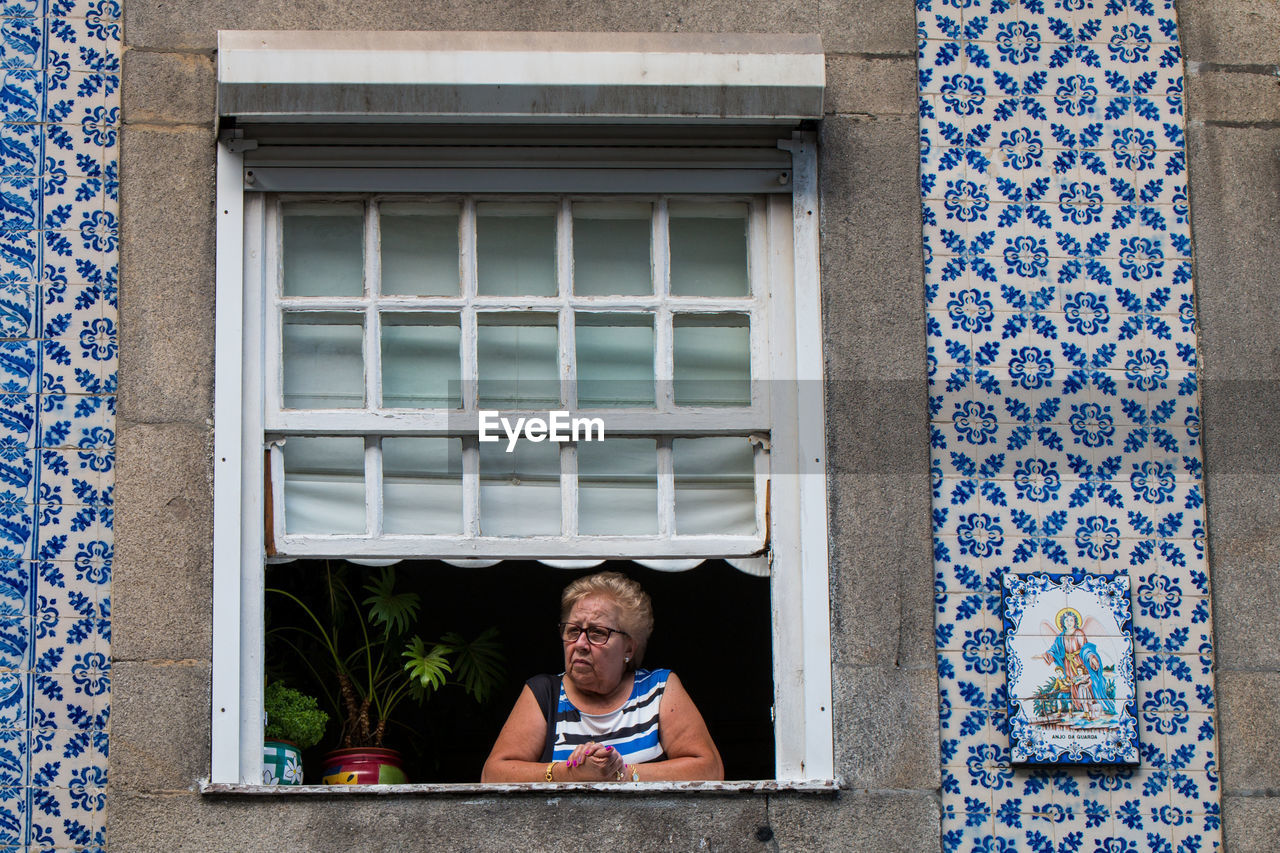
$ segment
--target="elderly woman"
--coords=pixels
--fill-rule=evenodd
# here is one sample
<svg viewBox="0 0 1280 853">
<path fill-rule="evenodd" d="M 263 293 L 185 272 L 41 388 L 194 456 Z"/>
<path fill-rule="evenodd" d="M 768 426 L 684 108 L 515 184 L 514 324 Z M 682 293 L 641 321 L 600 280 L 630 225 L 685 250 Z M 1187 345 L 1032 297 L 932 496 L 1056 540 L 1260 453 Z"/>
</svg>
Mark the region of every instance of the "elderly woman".
<svg viewBox="0 0 1280 853">
<path fill-rule="evenodd" d="M 484 766 L 481 781 L 625 782 L 634 781 L 723 779 L 723 765 L 700 713 L 674 673 L 666 669 L 639 669 L 653 624 L 652 604 L 640 585 L 617 572 L 603 572 L 575 580 L 562 592 L 559 634 L 565 651 L 563 676 L 537 676 L 527 681 Z"/>
</svg>

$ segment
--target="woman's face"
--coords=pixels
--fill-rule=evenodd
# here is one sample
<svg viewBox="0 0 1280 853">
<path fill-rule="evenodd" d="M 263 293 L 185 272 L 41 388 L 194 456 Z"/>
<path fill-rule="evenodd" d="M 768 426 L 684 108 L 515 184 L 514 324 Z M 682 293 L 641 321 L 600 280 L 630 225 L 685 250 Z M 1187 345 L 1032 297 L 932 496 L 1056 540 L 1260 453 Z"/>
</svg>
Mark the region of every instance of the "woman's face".
<svg viewBox="0 0 1280 853">
<path fill-rule="evenodd" d="M 609 693 L 619 685 L 626 670 L 628 660 L 634 653 L 634 641 L 628 636 L 614 632 L 603 646 L 589 644 L 585 631 L 574 643 L 564 643 L 566 676 L 581 690 L 594 693 Z M 588 595 L 576 603 L 565 621 L 587 628 L 598 627 L 623 630 L 618 606 L 610 597 L 599 595 Z"/>
</svg>

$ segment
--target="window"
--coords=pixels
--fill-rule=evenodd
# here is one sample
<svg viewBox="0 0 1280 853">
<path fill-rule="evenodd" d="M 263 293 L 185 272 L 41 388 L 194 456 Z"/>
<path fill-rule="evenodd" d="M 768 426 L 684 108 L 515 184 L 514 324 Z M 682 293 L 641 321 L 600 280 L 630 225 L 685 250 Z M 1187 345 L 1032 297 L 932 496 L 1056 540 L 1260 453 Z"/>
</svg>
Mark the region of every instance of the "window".
<svg viewBox="0 0 1280 853">
<path fill-rule="evenodd" d="M 537 557 L 750 557 L 764 551 L 771 383 L 764 380 L 769 328 L 767 293 L 789 299 L 789 282 L 770 282 L 767 196 L 310 196 L 269 194 L 252 200 L 263 220 L 265 429 L 271 514 L 268 550 L 295 557 Z"/>
<path fill-rule="evenodd" d="M 619 103 L 691 113 L 674 126 L 633 124 L 665 115 L 582 117 L 582 100 L 545 81 L 542 109 L 577 111 L 516 125 L 484 78 L 405 84 L 395 108 L 419 98 L 422 114 L 367 124 L 387 89 L 375 89 L 348 115 L 341 87 L 367 85 L 368 62 L 308 64 L 351 43 L 350 34 L 221 34 L 220 97 L 227 126 L 220 142 L 215 463 L 214 783 L 259 779 L 262 577 L 265 560 L 326 556 L 367 561 L 430 557 L 480 569 L 496 560 L 588 561 L 623 557 L 673 569 L 720 557 L 747 571 L 772 575 L 776 736 L 779 780 L 832 778 L 823 426 L 817 287 L 815 151 L 811 137 L 792 133 L 797 118 L 772 101 L 788 81 L 767 37 L 635 37 L 635 52 L 600 53 L 587 63 L 564 36 L 484 34 L 432 43 L 435 34 L 382 34 L 405 50 L 377 49 L 381 73 L 443 74 L 431 59 L 448 52 L 497 53 L 496 65 L 545 68 L 574 59 L 574 81 L 616 73 Z M 720 103 L 716 123 L 707 123 L 697 85 L 667 86 L 655 102 L 627 89 L 707 76 L 706 89 L 726 99 L 725 60 L 750 78 L 743 104 Z M 781 75 L 776 88 L 761 83 L 759 64 Z M 795 48 L 812 80 L 813 46 Z M 506 111 L 499 125 L 472 100 Z"/>
</svg>

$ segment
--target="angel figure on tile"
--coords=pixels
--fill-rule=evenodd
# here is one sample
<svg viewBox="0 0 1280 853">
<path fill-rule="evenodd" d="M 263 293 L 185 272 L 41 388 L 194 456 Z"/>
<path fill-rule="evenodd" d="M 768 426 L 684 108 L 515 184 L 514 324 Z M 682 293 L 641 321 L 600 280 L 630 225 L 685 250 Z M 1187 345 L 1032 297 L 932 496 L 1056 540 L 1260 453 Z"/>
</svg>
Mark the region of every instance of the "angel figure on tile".
<svg viewBox="0 0 1280 853">
<path fill-rule="evenodd" d="M 1096 719 L 1101 711 L 1112 716 L 1115 712 L 1115 704 L 1108 696 L 1108 682 L 1103 670 L 1103 663 L 1095 644 L 1089 641 L 1085 628 L 1096 629 L 1100 627 L 1095 620 L 1082 618 L 1078 610 L 1066 606 L 1055 615 L 1055 625 L 1042 624 L 1050 634 L 1056 629 L 1058 634 L 1049 649 L 1040 656 L 1045 662 L 1054 664 L 1060 671 L 1070 693 L 1070 703 L 1073 711 L 1083 713 L 1088 720 Z"/>
</svg>

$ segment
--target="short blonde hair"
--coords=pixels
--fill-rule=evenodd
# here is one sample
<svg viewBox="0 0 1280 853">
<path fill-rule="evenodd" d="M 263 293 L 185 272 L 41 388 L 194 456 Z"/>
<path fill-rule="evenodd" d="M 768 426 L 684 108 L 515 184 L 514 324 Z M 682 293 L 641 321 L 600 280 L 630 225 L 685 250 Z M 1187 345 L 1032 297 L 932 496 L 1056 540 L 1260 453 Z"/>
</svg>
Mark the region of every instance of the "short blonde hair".
<svg viewBox="0 0 1280 853">
<path fill-rule="evenodd" d="M 567 620 L 569 613 L 578 602 L 591 595 L 603 595 L 613 600 L 619 608 L 622 623 L 619 627 L 627 633 L 635 643 L 635 653 L 627 668 L 635 670 L 641 662 L 654 624 L 653 608 L 650 597 L 638 583 L 620 572 L 606 571 L 578 578 L 565 587 L 561 597 L 561 621 Z"/>
</svg>

